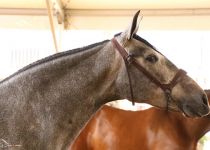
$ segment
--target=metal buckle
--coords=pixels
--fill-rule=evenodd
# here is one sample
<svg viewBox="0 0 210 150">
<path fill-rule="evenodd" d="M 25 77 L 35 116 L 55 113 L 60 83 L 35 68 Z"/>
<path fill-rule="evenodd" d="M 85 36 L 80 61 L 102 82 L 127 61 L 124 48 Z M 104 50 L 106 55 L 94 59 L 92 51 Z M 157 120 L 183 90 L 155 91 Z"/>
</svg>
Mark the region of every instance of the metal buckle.
<svg viewBox="0 0 210 150">
<path fill-rule="evenodd" d="M 133 62 L 133 56 L 132 55 L 128 55 L 126 59 L 126 61 L 127 61 L 129 65 Z"/>
</svg>

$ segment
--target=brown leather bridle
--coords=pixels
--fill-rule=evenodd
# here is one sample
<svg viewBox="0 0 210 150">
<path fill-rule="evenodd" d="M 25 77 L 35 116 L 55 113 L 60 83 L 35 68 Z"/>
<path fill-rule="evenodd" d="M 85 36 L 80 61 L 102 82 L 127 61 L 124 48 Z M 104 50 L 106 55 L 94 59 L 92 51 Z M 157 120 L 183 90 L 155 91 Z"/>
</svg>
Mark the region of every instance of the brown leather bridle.
<svg viewBox="0 0 210 150">
<path fill-rule="evenodd" d="M 178 79 L 182 76 L 185 76 L 186 74 L 186 72 L 184 70 L 180 69 L 178 71 L 169 84 L 164 84 L 162 83 L 146 70 L 133 56 L 129 55 L 125 49 L 121 46 L 115 38 L 112 38 L 111 42 L 121 55 L 122 56 L 125 63 L 126 68 L 128 76 L 130 89 L 131 97 L 132 104 L 134 105 L 134 99 L 132 85 L 130 74 L 130 72 L 128 70 L 128 66 L 132 64 L 134 66 L 145 75 L 148 79 L 159 87 L 163 90 L 167 98 L 167 110 L 168 108 L 168 102 L 172 100 L 171 93 L 172 90 L 174 86 L 178 83 Z"/>
</svg>

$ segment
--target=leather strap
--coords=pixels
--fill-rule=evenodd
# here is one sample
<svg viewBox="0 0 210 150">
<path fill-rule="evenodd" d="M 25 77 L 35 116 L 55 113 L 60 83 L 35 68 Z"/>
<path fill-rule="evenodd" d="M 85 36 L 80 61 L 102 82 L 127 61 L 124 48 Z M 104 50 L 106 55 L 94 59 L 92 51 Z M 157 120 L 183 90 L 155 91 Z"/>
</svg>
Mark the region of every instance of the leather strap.
<svg viewBox="0 0 210 150">
<path fill-rule="evenodd" d="M 171 92 L 174 86 L 178 83 L 178 79 L 182 76 L 186 75 L 186 72 L 180 68 L 174 77 L 171 81 L 171 82 L 167 84 L 163 84 L 151 74 L 132 56 L 128 54 L 126 50 L 119 44 L 115 38 L 114 38 L 111 40 L 114 46 L 118 51 L 120 53 L 124 60 L 128 76 L 130 85 L 131 99 L 132 103 L 134 104 L 133 96 L 133 92 L 131 79 L 130 74 L 128 70 L 128 65 L 132 64 L 133 65 L 140 71 L 148 78 L 149 78 L 151 82 L 152 82 L 162 89 L 165 93 L 167 97 L 168 100 L 171 99 Z"/>
</svg>

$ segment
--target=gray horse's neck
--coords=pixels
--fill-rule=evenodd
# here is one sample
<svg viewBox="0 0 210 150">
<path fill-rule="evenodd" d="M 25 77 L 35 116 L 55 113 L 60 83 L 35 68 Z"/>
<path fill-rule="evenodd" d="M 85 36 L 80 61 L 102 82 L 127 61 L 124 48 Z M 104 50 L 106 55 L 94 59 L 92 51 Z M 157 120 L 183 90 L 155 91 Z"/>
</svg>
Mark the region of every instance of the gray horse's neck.
<svg viewBox="0 0 210 150">
<path fill-rule="evenodd" d="M 102 104 L 112 100 L 119 99 L 117 88 L 115 87 L 115 83 L 121 62 L 116 57 L 119 57 L 114 50 L 110 42 L 104 42 L 86 50 L 71 54 L 57 57 L 51 60 L 43 61 L 33 64 L 32 65 L 2 82 L 0 86 L 1 115 L 3 122 L 0 129 L 0 138 L 5 139 L 10 144 L 17 144 L 22 145 L 22 149 L 66 149 L 70 143 L 91 116 Z"/>
</svg>

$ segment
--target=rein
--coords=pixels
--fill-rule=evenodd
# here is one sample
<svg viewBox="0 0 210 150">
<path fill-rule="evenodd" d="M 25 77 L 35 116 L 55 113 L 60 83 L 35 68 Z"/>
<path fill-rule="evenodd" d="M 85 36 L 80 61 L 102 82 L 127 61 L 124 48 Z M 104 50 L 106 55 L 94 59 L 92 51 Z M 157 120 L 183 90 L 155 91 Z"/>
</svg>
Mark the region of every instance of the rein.
<svg viewBox="0 0 210 150">
<path fill-rule="evenodd" d="M 6 140 L 2 139 L 0 139 L 0 149 L 4 150 L 5 148 L 5 150 L 8 149 L 12 148 L 13 147 L 21 147 L 21 145 L 13 145 L 9 144 Z"/>
<path fill-rule="evenodd" d="M 148 79 L 159 87 L 163 90 L 166 96 L 167 100 L 167 110 L 168 108 L 168 103 L 171 99 L 172 100 L 171 92 L 174 86 L 178 83 L 178 79 L 182 76 L 186 75 L 186 72 L 184 70 L 180 69 L 178 71 L 169 84 L 164 84 L 162 83 L 146 70 L 133 56 L 128 54 L 126 50 L 121 46 L 115 38 L 112 38 L 111 42 L 121 55 L 122 56 L 125 63 L 126 68 L 128 76 L 130 89 L 131 96 L 131 100 L 133 105 L 135 104 L 134 100 L 132 84 L 129 70 L 128 69 L 129 65 L 133 64 L 132 65 L 134 66 L 145 75 Z"/>
</svg>

